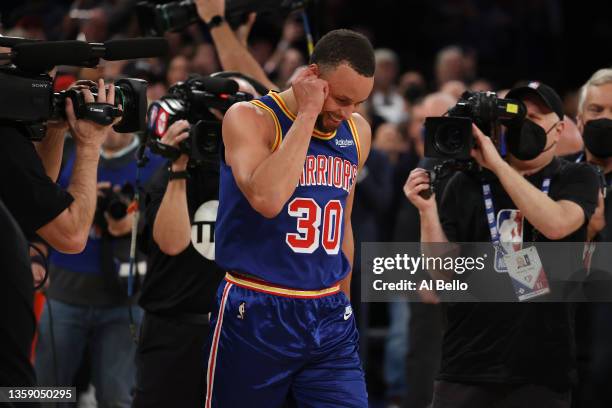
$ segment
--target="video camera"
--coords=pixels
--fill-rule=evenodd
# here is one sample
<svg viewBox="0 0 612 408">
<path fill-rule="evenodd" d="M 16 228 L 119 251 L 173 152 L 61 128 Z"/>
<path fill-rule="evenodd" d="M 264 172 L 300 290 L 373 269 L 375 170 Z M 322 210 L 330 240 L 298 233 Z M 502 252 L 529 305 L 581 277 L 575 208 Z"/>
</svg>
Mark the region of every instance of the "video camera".
<svg viewBox="0 0 612 408">
<path fill-rule="evenodd" d="M 46 73 L 57 65 L 67 65 L 89 67 L 94 67 L 99 63 L 99 59 L 116 60 L 159 56 L 165 54 L 168 47 L 165 39 L 148 39 L 118 40 L 102 43 L 88 43 L 81 41 L 68 41 L 48 42 L 9 37 L 0 37 L 0 46 L 12 47 L 12 53 L 0 54 L 0 60 L 9 60 L 12 64 L 0 66 L 0 120 L 25 125 L 29 130 L 31 140 L 39 140 L 45 135 L 45 121 L 65 118 L 65 102 L 68 97 L 72 100 L 76 118 L 86 118 L 102 125 L 108 125 L 118 117 L 123 118 L 113 126 L 116 131 L 124 133 L 144 130 L 147 101 L 146 96 L 146 81 L 138 79 L 121 79 L 115 82 L 115 105 L 96 103 L 86 103 L 82 93 L 76 89 L 59 92 L 53 92 L 53 79 Z M 93 86 L 90 91 L 97 97 L 98 89 Z"/>
<path fill-rule="evenodd" d="M 208 109 L 215 109 L 223 115 L 234 103 L 251 100 L 253 96 L 247 93 L 238 91 L 238 83 L 230 79 L 219 77 L 212 77 L 192 76 L 188 80 L 178 83 L 170 88 L 168 95 L 150 105 L 148 112 L 147 133 L 147 143 L 153 152 L 174 161 L 182 154 L 188 154 L 191 167 L 206 164 L 218 165 L 219 159 L 219 149 L 221 141 L 221 121 Z M 186 120 L 192 125 L 189 131 L 189 137 L 180 143 L 178 148 L 162 144 L 159 140 L 165 133 L 172 123 L 182 119 Z"/>
<path fill-rule="evenodd" d="M 499 124 L 510 125 L 521 123 L 525 117 L 526 109 L 523 103 L 518 100 L 498 98 L 495 92 L 465 92 L 454 107 L 448 111 L 448 117 L 428 117 L 425 121 L 425 156 L 442 159 L 471 160 L 470 150 L 474 147 L 474 140 L 472 134 L 472 122 L 484 133 L 491 136 L 497 144 L 494 136 L 499 134 Z"/>
<path fill-rule="evenodd" d="M 427 117 L 425 121 L 424 153 L 426 157 L 443 160 L 441 164 L 436 165 L 430 175 L 433 193 L 435 183 L 457 171 L 474 171 L 476 167 L 471 155 L 471 150 L 474 146 L 475 142 L 472 132 L 472 124 L 476 125 L 482 132 L 492 138 L 496 146 L 500 147 L 500 125 L 510 126 L 519 124 L 524 120 L 526 113 L 526 108 L 520 100 L 498 98 L 495 92 L 468 92 L 463 94 L 455 106 L 448 110 L 448 116 L 440 117 Z"/>
<path fill-rule="evenodd" d="M 179 2 L 172 2 L 165 4 L 156 4 L 147 1 L 139 2 L 136 10 L 139 22 L 143 35 L 152 35 L 157 36 L 169 31 L 179 31 L 191 24 L 200 21 L 194 0 L 184 0 Z M 260 13 L 265 12 L 272 12 L 280 14 L 281 19 L 285 17 L 291 12 L 306 7 L 308 0 L 226 0 L 225 18 L 233 29 L 245 23 L 249 13 L 254 12 Z"/>
</svg>

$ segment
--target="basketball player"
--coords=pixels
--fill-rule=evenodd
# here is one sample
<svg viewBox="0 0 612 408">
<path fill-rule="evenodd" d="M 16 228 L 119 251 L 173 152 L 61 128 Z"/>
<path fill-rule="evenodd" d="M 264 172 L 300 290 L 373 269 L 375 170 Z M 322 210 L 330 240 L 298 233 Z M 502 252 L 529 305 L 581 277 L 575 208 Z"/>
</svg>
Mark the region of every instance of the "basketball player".
<svg viewBox="0 0 612 408">
<path fill-rule="evenodd" d="M 371 45 L 363 35 L 347 30 L 335 30 L 322 37 L 315 47 L 310 66 L 298 75 L 291 88 L 281 93 L 271 93 L 255 101 L 235 105 L 227 112 L 223 124 L 224 156 L 221 164 L 220 199 L 216 231 L 216 261 L 228 272 L 217 293 L 217 302 L 211 317 L 212 336 L 207 365 L 207 388 L 206 407 L 229 407 L 270 408 L 281 407 L 290 393 L 299 407 L 368 407 L 363 371 L 358 356 L 358 336 L 348 297 L 353 249 L 353 238 L 350 220 L 356 176 L 367 157 L 370 147 L 371 131 L 367 122 L 355 112 L 359 104 L 367 99 L 373 87 L 374 57 Z"/>
</svg>

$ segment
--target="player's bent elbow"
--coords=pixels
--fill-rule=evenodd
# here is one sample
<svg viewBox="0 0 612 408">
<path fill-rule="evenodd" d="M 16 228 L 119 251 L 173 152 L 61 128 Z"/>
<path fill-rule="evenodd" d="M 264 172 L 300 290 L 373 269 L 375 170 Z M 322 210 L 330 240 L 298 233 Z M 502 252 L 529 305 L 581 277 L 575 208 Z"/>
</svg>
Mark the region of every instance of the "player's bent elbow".
<svg viewBox="0 0 612 408">
<path fill-rule="evenodd" d="M 281 202 L 281 200 L 272 199 L 268 197 L 258 196 L 253 196 L 248 198 L 248 200 L 253 209 L 266 218 L 271 219 L 275 218 L 279 215 L 282 210 L 284 206 L 284 202 Z"/>
</svg>

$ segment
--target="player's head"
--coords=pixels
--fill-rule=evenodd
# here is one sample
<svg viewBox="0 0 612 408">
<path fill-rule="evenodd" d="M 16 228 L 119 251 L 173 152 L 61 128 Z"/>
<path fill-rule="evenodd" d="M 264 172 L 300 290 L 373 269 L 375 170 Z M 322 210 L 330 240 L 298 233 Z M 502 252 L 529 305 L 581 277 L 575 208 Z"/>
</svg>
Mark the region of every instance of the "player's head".
<svg viewBox="0 0 612 408">
<path fill-rule="evenodd" d="M 316 65 L 319 73 L 319 77 L 327 81 L 329 85 L 329 94 L 323 105 L 322 111 L 317 120 L 317 127 L 324 131 L 331 131 L 337 128 L 343 120 L 348 119 L 360 103 L 367 99 L 373 87 L 375 66 L 374 51 L 370 42 L 365 36 L 354 31 L 343 29 L 337 29 L 329 32 L 318 41 L 309 62 Z"/>
</svg>

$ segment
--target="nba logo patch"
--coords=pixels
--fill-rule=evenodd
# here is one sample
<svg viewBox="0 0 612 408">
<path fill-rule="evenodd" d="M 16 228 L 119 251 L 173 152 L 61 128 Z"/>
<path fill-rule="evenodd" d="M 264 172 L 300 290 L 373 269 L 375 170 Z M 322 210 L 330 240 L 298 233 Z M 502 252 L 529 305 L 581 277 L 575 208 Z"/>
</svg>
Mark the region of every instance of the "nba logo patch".
<svg viewBox="0 0 612 408">
<path fill-rule="evenodd" d="M 506 209 L 499 211 L 497 217 L 497 230 L 499 235 L 500 245 L 502 246 L 506 253 L 512 253 L 522 249 L 523 237 L 523 229 L 524 220 L 520 210 L 514 209 Z M 494 270 L 499 273 L 507 273 L 508 271 L 503 257 L 506 255 L 496 247 L 495 250 L 495 255 Z"/>
</svg>

